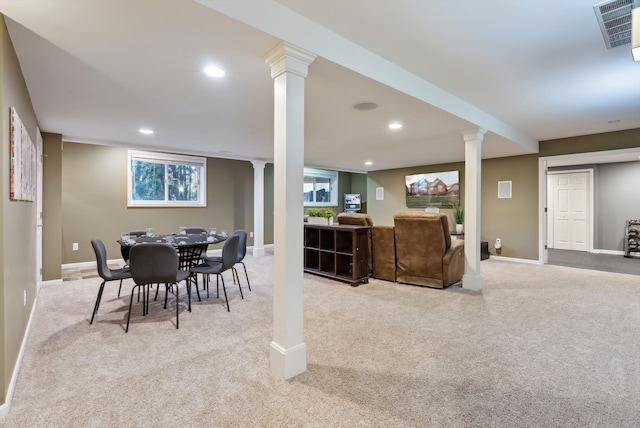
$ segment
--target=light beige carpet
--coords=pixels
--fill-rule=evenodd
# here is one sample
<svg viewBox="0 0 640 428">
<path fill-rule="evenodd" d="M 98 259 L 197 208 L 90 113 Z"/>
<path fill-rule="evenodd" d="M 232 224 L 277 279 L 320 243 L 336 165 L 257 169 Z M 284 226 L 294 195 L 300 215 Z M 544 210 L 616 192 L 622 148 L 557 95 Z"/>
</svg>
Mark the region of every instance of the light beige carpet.
<svg viewBox="0 0 640 428">
<path fill-rule="evenodd" d="M 308 371 L 288 382 L 274 377 L 269 371 L 269 344 L 272 339 L 273 256 L 246 259 L 254 292 L 245 291 L 245 299 L 241 301 L 237 287 L 228 281 L 231 312 L 227 313 L 222 298 L 195 302 L 190 314 L 181 302 L 180 329 L 175 329 L 174 299 L 167 310 L 156 304 L 143 319 L 140 304 L 134 304 L 134 314 L 128 335 L 124 333 L 130 286 L 123 286 L 123 297 L 117 298 L 117 282 L 107 287 L 95 325 L 88 323 L 100 281 L 96 279 L 72 281 L 42 289 L 9 414 L 1 425 L 7 427 L 360 427 L 640 427 L 640 277 L 554 266 L 536 266 L 488 260 L 481 263 L 485 289 L 480 294 L 455 287 L 439 290 L 373 280 L 357 288 L 306 274 L 305 279 L 305 341 L 308 351 Z"/>
</svg>

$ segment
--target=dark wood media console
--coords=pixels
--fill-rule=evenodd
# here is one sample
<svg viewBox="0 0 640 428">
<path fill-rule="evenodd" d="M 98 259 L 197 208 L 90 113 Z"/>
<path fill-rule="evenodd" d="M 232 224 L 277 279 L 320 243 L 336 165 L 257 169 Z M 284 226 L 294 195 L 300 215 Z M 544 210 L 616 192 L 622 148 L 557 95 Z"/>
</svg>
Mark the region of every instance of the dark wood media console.
<svg viewBox="0 0 640 428">
<path fill-rule="evenodd" d="M 304 224 L 304 271 L 310 273 L 349 283 L 354 287 L 362 283 L 368 283 L 369 273 L 368 261 L 369 257 L 369 227 L 363 226 L 340 225 L 330 226 L 310 224 Z"/>
</svg>

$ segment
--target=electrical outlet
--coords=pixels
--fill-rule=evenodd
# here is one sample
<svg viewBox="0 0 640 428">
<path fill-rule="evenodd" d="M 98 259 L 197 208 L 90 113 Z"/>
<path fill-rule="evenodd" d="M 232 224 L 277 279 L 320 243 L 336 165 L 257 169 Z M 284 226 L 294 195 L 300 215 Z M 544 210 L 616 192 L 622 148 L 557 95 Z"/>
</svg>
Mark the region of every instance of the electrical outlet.
<svg viewBox="0 0 640 428">
<path fill-rule="evenodd" d="M 494 246 L 495 249 L 501 249 L 502 245 L 501 239 L 500 238 L 496 238 Z"/>
<path fill-rule="evenodd" d="M 27 299 L 26 290 L 24 290 L 23 299 L 23 306 L 26 306 Z"/>
<path fill-rule="evenodd" d="M 78 243 L 73 243 L 72 246 L 73 251 L 78 251 L 79 248 Z"/>
<path fill-rule="evenodd" d="M 251 230 L 250 234 L 250 238 L 253 238 L 253 233 Z"/>
</svg>

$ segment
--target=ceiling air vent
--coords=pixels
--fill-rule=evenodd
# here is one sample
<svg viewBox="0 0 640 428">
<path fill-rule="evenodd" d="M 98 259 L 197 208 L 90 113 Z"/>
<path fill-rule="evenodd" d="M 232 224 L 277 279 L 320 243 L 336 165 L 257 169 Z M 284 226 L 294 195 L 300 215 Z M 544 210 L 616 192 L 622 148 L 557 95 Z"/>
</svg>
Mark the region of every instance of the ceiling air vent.
<svg viewBox="0 0 640 428">
<path fill-rule="evenodd" d="M 631 43 L 631 12 L 634 7 L 635 0 L 613 0 L 598 4 L 593 7 L 603 35 L 607 48 L 610 49 Z"/>
</svg>

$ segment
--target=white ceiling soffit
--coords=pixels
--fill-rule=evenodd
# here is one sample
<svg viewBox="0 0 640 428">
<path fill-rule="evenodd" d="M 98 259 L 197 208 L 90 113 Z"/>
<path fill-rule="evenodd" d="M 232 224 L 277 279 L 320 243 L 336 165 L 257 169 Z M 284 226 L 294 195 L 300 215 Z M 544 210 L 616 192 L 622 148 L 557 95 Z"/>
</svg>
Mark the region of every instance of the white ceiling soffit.
<svg viewBox="0 0 640 428">
<path fill-rule="evenodd" d="M 280 39 L 294 44 L 317 55 L 411 96 L 516 143 L 530 153 L 536 153 L 539 149 L 538 141 L 520 131 L 450 93 L 362 47 L 272 0 L 258 0 L 238 2 L 223 0 L 196 0 L 197 2 Z M 246 6 L 251 2 L 251 7 Z"/>
<path fill-rule="evenodd" d="M 629 149 L 625 149 L 604 151 L 566 155 L 559 155 L 539 158 L 546 163 L 547 167 L 571 166 L 578 165 L 591 165 L 609 163 L 636 162 L 640 162 L 640 148 L 633 148 Z"/>
<path fill-rule="evenodd" d="M 610 49 L 631 43 L 631 12 L 634 7 L 634 0 L 611 0 L 593 6 L 606 46 Z"/>
</svg>

